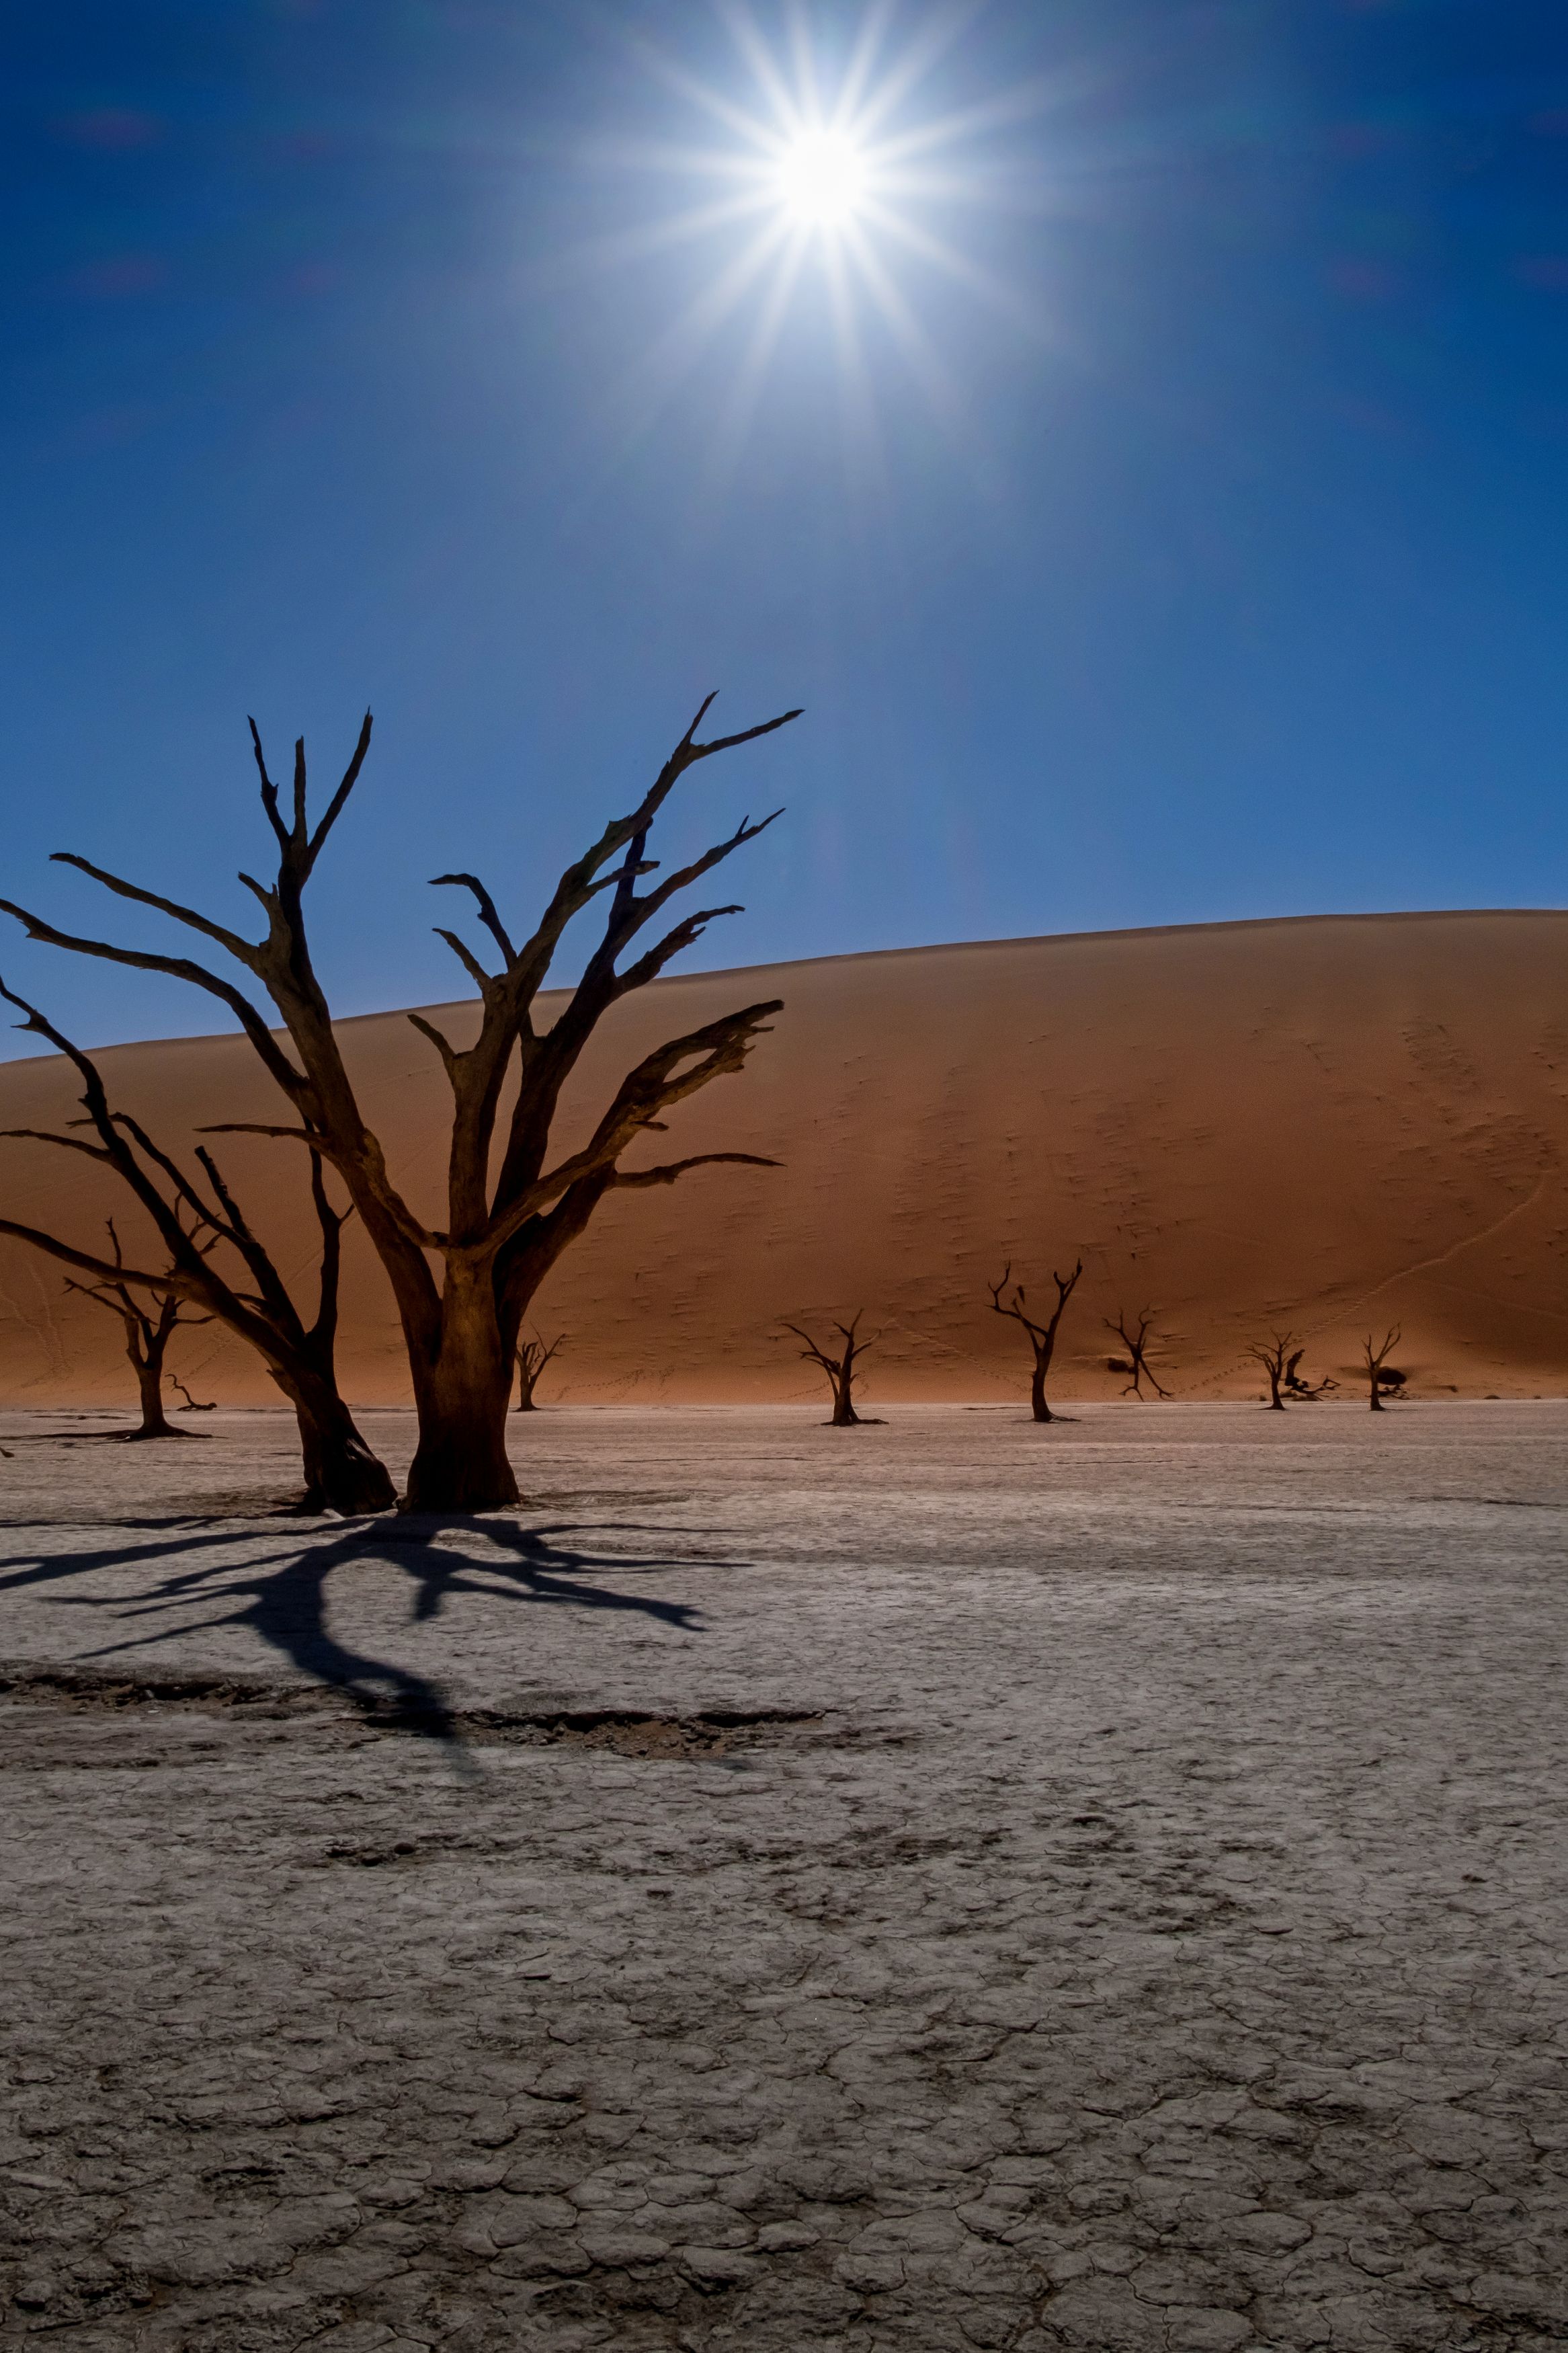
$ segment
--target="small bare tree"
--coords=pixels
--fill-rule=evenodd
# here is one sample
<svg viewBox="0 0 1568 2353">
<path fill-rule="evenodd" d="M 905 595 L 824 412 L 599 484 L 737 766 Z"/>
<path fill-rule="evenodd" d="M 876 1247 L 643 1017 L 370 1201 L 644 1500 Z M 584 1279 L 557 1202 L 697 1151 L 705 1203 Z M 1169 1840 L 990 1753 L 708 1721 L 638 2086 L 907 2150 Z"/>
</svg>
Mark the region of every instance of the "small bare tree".
<svg viewBox="0 0 1568 2353">
<path fill-rule="evenodd" d="M 1046 1324 L 1038 1323 L 1027 1314 L 1025 1286 L 1016 1285 L 1011 1302 L 1002 1298 L 1011 1276 L 1010 1262 L 997 1284 L 989 1284 L 993 1311 L 1017 1323 L 1029 1338 L 1034 1360 L 1031 1386 L 1031 1410 L 1035 1422 L 1048 1423 L 1054 1419 L 1047 1400 L 1046 1385 L 1062 1315 L 1083 1271 L 1081 1258 L 1067 1278 L 1053 1271 L 1051 1278 L 1058 1293 L 1056 1304 Z"/>
<path fill-rule="evenodd" d="M 311 955 L 303 900 L 316 865 L 356 786 L 371 744 L 371 714 L 326 809 L 311 824 L 303 741 L 296 743 L 289 799 L 268 773 L 258 732 L 251 728 L 260 797 L 278 860 L 271 882 L 240 875 L 262 911 L 261 936 L 255 939 L 68 852 L 55 856 L 121 898 L 192 930 L 236 962 L 271 1002 L 271 1016 L 243 988 L 190 957 L 154 954 L 73 934 L 5 899 L 0 904 L 35 940 L 115 965 L 165 974 L 206 992 L 228 1008 L 289 1109 L 284 1124 L 229 1123 L 226 1130 L 289 1138 L 337 1172 L 387 1273 L 401 1320 L 419 1422 L 405 1505 L 411 1512 L 467 1512 L 511 1505 L 519 1497 L 506 1441 L 517 1336 L 538 1286 L 612 1189 L 671 1184 L 690 1170 L 721 1163 L 773 1166 L 754 1154 L 706 1152 L 657 1166 L 622 1171 L 621 1155 L 664 1124 L 667 1112 L 719 1077 L 740 1071 L 780 1000 L 746 1005 L 652 1050 L 620 1082 L 586 1143 L 551 1163 L 550 1142 L 562 1092 L 602 1018 L 738 906 L 696 908 L 631 955 L 627 952 L 672 902 L 774 821 L 743 819 L 734 832 L 643 891 L 637 886 L 659 865 L 647 855 L 650 831 L 677 783 L 699 763 L 770 734 L 801 714 L 794 710 L 733 734 L 699 742 L 710 694 L 643 796 L 563 871 L 534 930 L 516 943 L 482 880 L 458 871 L 434 879 L 469 893 L 500 968 L 491 970 L 454 931 L 437 927 L 480 996 L 475 1042 L 458 1047 L 420 1014 L 408 1017 L 441 1058 L 452 1095 L 444 1215 L 432 1223 L 402 1195 L 358 1096 Z M 566 927 L 597 900 L 604 928 L 566 1004 L 546 1028 L 534 1027 L 535 1004 Z"/>
<path fill-rule="evenodd" d="M 170 1374 L 170 1385 L 178 1390 L 184 1402 L 184 1409 L 196 1412 L 205 1412 L 216 1410 L 216 1400 L 200 1401 L 195 1399 L 183 1380 L 177 1375 Z"/>
<path fill-rule="evenodd" d="M 1163 1386 L 1149 1362 L 1149 1352 L 1167 1345 L 1166 1336 L 1155 1330 L 1155 1318 L 1159 1311 L 1147 1308 L 1139 1311 L 1134 1320 L 1122 1309 L 1114 1320 L 1105 1318 L 1105 1328 L 1120 1338 L 1128 1353 L 1126 1358 L 1108 1358 L 1108 1369 L 1129 1377 L 1121 1395 L 1131 1394 L 1142 1402 L 1142 1381 L 1147 1379 L 1157 1398 L 1168 1398 L 1172 1393 Z"/>
<path fill-rule="evenodd" d="M 335 1357 L 342 1230 L 351 1212 L 334 1210 L 327 1197 L 320 1154 L 310 1155 L 310 1191 L 322 1240 L 317 1314 L 308 1325 L 208 1150 L 196 1149 L 206 1188 L 185 1174 L 131 1114 L 112 1111 L 97 1065 L 38 1011 L 0 982 L 0 995 L 29 1017 L 17 1027 L 45 1038 L 70 1060 L 83 1083 L 82 1102 L 96 1144 L 74 1134 L 24 1129 L 3 1132 L 83 1155 L 119 1178 L 140 1205 L 163 1246 L 168 1263 L 161 1270 L 137 1269 L 89 1253 L 44 1230 L 0 1218 L 0 1232 L 26 1242 L 101 1284 L 122 1285 L 161 1300 L 171 1295 L 197 1304 L 255 1348 L 297 1414 L 305 1472 L 305 1507 L 355 1514 L 389 1509 L 396 1501 L 390 1477 L 359 1432 L 336 1385 Z M 212 1254 L 220 1243 L 237 1259 L 241 1271 L 230 1282 L 213 1263 Z"/>
<path fill-rule="evenodd" d="M 156 1313 L 133 1296 L 123 1280 L 86 1284 L 68 1279 L 64 1286 L 118 1314 L 124 1331 L 126 1353 L 137 1377 L 142 1419 L 139 1429 L 125 1433 L 128 1442 L 157 1439 L 183 1439 L 195 1435 L 169 1424 L 163 1408 L 164 1358 L 174 1330 L 210 1324 L 214 1318 L 183 1314 L 180 1294 L 167 1292 L 154 1303 Z M 123 1271 L 123 1257 L 114 1220 L 106 1220 L 116 1270 Z M 216 1235 L 195 1246 L 204 1257 L 216 1245 Z"/>
<path fill-rule="evenodd" d="M 1382 1411 L 1384 1390 L 1402 1388 L 1405 1376 L 1388 1367 L 1386 1360 L 1402 1337 L 1400 1326 L 1388 1328 L 1381 1344 L 1375 1345 L 1371 1334 L 1366 1335 L 1363 1345 L 1363 1361 L 1369 1382 L 1370 1407 L 1373 1411 Z"/>
<path fill-rule="evenodd" d="M 520 1342 L 517 1351 L 519 1392 L 515 1410 L 521 1412 L 537 1410 L 534 1393 L 537 1382 L 548 1364 L 562 1348 L 566 1335 L 560 1335 L 547 1345 L 538 1333 Z"/>
<path fill-rule="evenodd" d="M 787 1322 L 783 1328 L 805 1342 L 801 1356 L 819 1366 L 828 1377 L 834 1404 L 829 1427 L 860 1426 L 862 1419 L 854 1409 L 853 1391 L 858 1357 L 874 1345 L 879 1335 L 875 1334 L 864 1340 L 858 1339 L 858 1325 L 865 1311 L 861 1309 L 847 1325 L 835 1320 L 832 1327 L 843 1344 L 836 1355 L 818 1344 L 802 1326 Z"/>
<path fill-rule="evenodd" d="M 1287 1383 L 1287 1368 L 1299 1363 L 1301 1351 L 1299 1347 L 1294 1357 L 1289 1353 L 1296 1339 L 1294 1333 L 1275 1331 L 1267 1341 L 1254 1341 L 1246 1349 L 1247 1357 L 1263 1366 L 1270 1392 L 1267 1410 L 1284 1410 L 1284 1399 L 1281 1393 Z"/>
</svg>

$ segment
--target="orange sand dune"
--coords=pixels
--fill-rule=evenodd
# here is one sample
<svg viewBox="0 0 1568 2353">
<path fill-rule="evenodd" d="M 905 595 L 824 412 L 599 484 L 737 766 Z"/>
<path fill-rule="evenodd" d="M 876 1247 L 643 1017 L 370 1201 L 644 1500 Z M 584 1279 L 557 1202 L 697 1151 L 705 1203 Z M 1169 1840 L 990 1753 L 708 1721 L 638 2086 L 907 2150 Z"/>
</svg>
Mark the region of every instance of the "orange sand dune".
<svg viewBox="0 0 1568 2353">
<path fill-rule="evenodd" d="M 871 1397 L 1001 1400 L 1021 1388 L 1026 1358 L 1017 1334 L 989 1313 L 984 1283 L 1007 1263 L 1042 1297 L 1049 1270 L 1082 1254 L 1088 1271 L 1062 1333 L 1058 1393 L 1114 1397 L 1102 1317 L 1152 1304 L 1172 1335 L 1166 1379 L 1183 1396 L 1247 1396 L 1259 1387 L 1242 1353 L 1250 1336 L 1286 1323 L 1309 1341 L 1307 1369 L 1348 1378 L 1363 1333 L 1403 1325 L 1398 1358 L 1417 1394 L 1543 1395 L 1568 1388 L 1568 913 L 1527 912 L 1318 918 L 1006 942 L 837 958 L 663 981 L 618 1010 L 584 1074 L 578 1116 L 647 1046 L 759 997 L 786 1001 L 748 1071 L 683 1106 L 658 1157 L 726 1147 L 777 1156 L 781 1169 L 700 1171 L 677 1188 L 614 1199 L 539 1301 L 539 1324 L 570 1337 L 541 1395 L 583 1400 L 793 1398 L 815 1393 L 777 1322 L 862 1308 L 884 1336 L 867 1366 Z M 0 1241 L 0 1399 L 21 1405 L 129 1399 L 118 1323 L 62 1288 L 60 1269 Z M 218 1037 L 119 1048 L 100 1058 L 113 1097 L 184 1150 L 198 1123 L 279 1115 L 244 1041 Z M 399 1181 L 438 1220 L 446 1082 L 433 1051 L 399 1014 L 346 1022 L 346 1047 Z M 0 1144 L 0 1204 L 93 1247 L 110 1207 L 139 1247 L 136 1222 L 76 1157 L 14 1140 Z M 374 1259 L 356 1242 L 346 1276 L 342 1385 L 356 1401 L 403 1403 L 409 1394 L 389 1297 Z M 313 1231 L 296 1146 L 228 1138 L 221 1157 L 288 1268 L 309 1282 Z M 197 1394 L 232 1404 L 278 1402 L 256 1360 L 219 1331 L 183 1336 L 173 1361 Z M 0 1066 L 0 1125 L 57 1124 L 75 1109 L 66 1065 L 52 1058 Z M 469 1004 L 434 1009 L 457 1032 L 474 1017 Z"/>
</svg>

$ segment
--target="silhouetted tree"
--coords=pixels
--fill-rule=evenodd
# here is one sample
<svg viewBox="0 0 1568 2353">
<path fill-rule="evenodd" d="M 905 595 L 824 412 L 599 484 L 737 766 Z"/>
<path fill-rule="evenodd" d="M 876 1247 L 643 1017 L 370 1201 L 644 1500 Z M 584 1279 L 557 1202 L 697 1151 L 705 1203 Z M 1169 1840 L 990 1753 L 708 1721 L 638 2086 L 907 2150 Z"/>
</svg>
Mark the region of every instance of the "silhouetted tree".
<svg viewBox="0 0 1568 2353">
<path fill-rule="evenodd" d="M 670 902 L 773 821 L 749 822 L 643 893 L 636 884 L 658 866 L 646 856 L 650 829 L 677 782 L 697 763 L 784 727 L 798 711 L 705 744 L 695 733 L 714 698 L 710 695 L 643 798 L 565 870 L 535 930 L 516 945 L 481 880 L 463 871 L 434 878 L 469 892 L 500 961 L 492 973 L 454 932 L 439 930 L 480 994 L 479 1036 L 459 1049 L 419 1014 L 407 1017 L 440 1054 L 452 1093 L 445 1222 L 429 1224 L 399 1192 L 357 1096 L 311 957 L 302 900 L 316 863 L 358 780 L 372 736 L 368 712 L 349 765 L 320 820 L 309 822 L 304 743 L 295 746 L 290 814 L 286 818 L 253 722 L 251 730 L 261 798 L 279 859 L 271 884 L 240 876 L 264 911 L 264 935 L 256 941 L 71 854 L 56 854 L 121 897 L 168 917 L 211 940 L 255 978 L 270 1000 L 283 1039 L 250 996 L 199 963 L 71 935 L 9 901 L 0 901 L 37 941 L 190 982 L 228 1007 L 293 1113 L 295 1124 L 229 1124 L 205 1131 L 255 1133 L 296 1140 L 336 1169 L 388 1274 L 402 1321 L 420 1429 L 405 1504 L 409 1511 L 471 1511 L 512 1504 L 519 1495 L 505 1441 L 517 1337 L 538 1285 L 611 1189 L 673 1183 L 689 1169 L 722 1162 L 770 1166 L 756 1155 L 710 1152 L 646 1170 L 621 1171 L 619 1157 L 682 1100 L 721 1075 L 739 1071 L 779 1000 L 748 1005 L 653 1050 L 624 1078 L 585 1144 L 548 1167 L 550 1137 L 562 1090 L 604 1014 L 655 977 L 731 905 L 692 912 L 624 966 L 620 956 Z M 606 892 L 603 931 L 567 1003 L 547 1029 L 535 1030 L 531 1011 L 566 926 Z M 516 1087 L 501 1135 L 501 1107 L 515 1060 Z"/>
<path fill-rule="evenodd" d="M 1370 1407 L 1373 1411 L 1383 1410 L 1383 1394 L 1384 1390 L 1402 1387 L 1405 1376 L 1386 1366 L 1386 1359 L 1402 1337 L 1400 1327 L 1388 1328 L 1382 1343 L 1375 1345 L 1372 1335 L 1368 1335 L 1363 1343 L 1363 1361 L 1369 1381 Z"/>
<path fill-rule="evenodd" d="M 66 1287 L 118 1314 L 123 1328 L 127 1355 L 137 1377 L 142 1418 L 139 1429 L 125 1434 L 128 1441 L 159 1439 L 183 1439 L 193 1435 L 168 1423 L 163 1408 L 164 1358 L 174 1330 L 212 1323 L 213 1317 L 183 1314 L 180 1295 L 167 1293 L 153 1303 L 156 1312 L 142 1303 L 121 1279 L 88 1284 L 67 1279 Z M 106 1220 L 116 1270 L 123 1271 L 123 1257 L 114 1220 Z M 216 1245 L 215 1236 L 197 1247 L 204 1257 Z"/>
<path fill-rule="evenodd" d="M 177 1389 L 184 1401 L 184 1409 L 191 1411 L 204 1412 L 216 1410 L 216 1401 L 199 1401 L 195 1399 L 183 1380 L 172 1372 L 169 1376 L 171 1386 Z"/>
<path fill-rule="evenodd" d="M 1067 1278 L 1053 1271 L 1051 1278 L 1058 1293 L 1056 1305 L 1046 1323 L 1040 1324 L 1028 1316 L 1024 1285 L 1016 1286 L 1012 1300 L 1005 1303 L 1002 1296 L 1011 1277 L 1010 1262 L 998 1283 L 989 1285 L 993 1311 L 1019 1324 L 1030 1341 L 1034 1360 L 1031 1385 L 1031 1406 L 1034 1421 L 1045 1423 L 1054 1419 L 1046 1396 L 1046 1386 L 1061 1317 L 1083 1271 L 1080 1259 Z"/>
<path fill-rule="evenodd" d="M 537 1382 L 547 1365 L 562 1348 L 566 1335 L 561 1334 L 548 1346 L 538 1334 L 520 1342 L 517 1351 L 518 1378 L 518 1398 L 515 1411 L 536 1411 L 534 1392 Z"/>
<path fill-rule="evenodd" d="M 29 1016 L 19 1027 L 44 1037 L 70 1060 L 84 1084 L 81 1100 L 98 1143 L 69 1134 L 22 1129 L 3 1132 L 84 1155 L 118 1176 L 137 1200 L 163 1244 L 168 1264 L 162 1270 L 139 1269 L 103 1260 L 41 1229 L 0 1218 L 0 1232 L 27 1242 L 99 1282 L 193 1302 L 254 1346 L 297 1414 L 306 1479 L 305 1507 L 360 1514 L 388 1509 L 396 1502 L 390 1477 L 360 1434 L 336 1385 L 335 1353 L 342 1229 L 351 1212 L 335 1212 L 327 1198 L 320 1154 L 310 1155 L 310 1190 L 322 1240 L 317 1314 L 306 1325 L 272 1260 L 250 1227 L 209 1151 L 196 1148 L 206 1188 L 184 1173 L 130 1114 L 112 1111 L 97 1065 L 39 1012 L 0 983 L 0 995 Z M 237 1255 L 245 1272 L 232 1283 L 211 1262 L 220 1243 Z"/>
<path fill-rule="evenodd" d="M 1172 1393 L 1163 1386 L 1148 1361 L 1149 1350 L 1167 1345 L 1165 1337 L 1157 1332 L 1153 1321 L 1159 1311 L 1146 1308 L 1139 1311 L 1132 1329 L 1126 1310 L 1119 1311 L 1116 1319 L 1105 1319 L 1105 1328 L 1120 1337 L 1128 1352 L 1126 1359 L 1108 1358 L 1108 1369 L 1130 1377 L 1121 1394 L 1131 1394 L 1142 1402 L 1142 1380 L 1147 1379 L 1158 1398 L 1168 1398 Z"/>
<path fill-rule="evenodd" d="M 861 1342 L 857 1335 L 864 1310 L 858 1311 L 848 1325 L 835 1321 L 832 1327 L 843 1344 L 836 1355 L 818 1344 L 803 1327 L 789 1322 L 783 1327 L 805 1342 L 801 1356 L 818 1365 L 828 1377 L 833 1404 L 829 1427 L 859 1426 L 862 1419 L 854 1409 L 853 1391 L 858 1357 L 874 1345 L 879 1334 Z"/>
<path fill-rule="evenodd" d="M 1300 1348 L 1292 1358 L 1289 1354 L 1296 1338 L 1295 1334 L 1276 1332 L 1266 1341 L 1254 1341 L 1246 1350 L 1247 1357 L 1263 1366 L 1269 1388 L 1268 1410 L 1284 1410 L 1284 1400 L 1280 1391 L 1287 1382 L 1287 1364 L 1293 1367 L 1300 1361 Z"/>
</svg>

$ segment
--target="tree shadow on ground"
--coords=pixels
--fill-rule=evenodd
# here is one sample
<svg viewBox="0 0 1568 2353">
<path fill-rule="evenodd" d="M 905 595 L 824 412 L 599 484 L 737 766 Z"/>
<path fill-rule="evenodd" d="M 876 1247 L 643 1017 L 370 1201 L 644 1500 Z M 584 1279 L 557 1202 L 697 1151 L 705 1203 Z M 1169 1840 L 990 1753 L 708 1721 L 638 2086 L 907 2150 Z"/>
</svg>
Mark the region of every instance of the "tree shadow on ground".
<svg viewBox="0 0 1568 2353">
<path fill-rule="evenodd" d="M 327 1586 L 336 1569 L 379 1565 L 400 1571 L 412 1582 L 411 1624 L 436 1620 L 453 1595 L 483 1594 L 500 1600 L 595 1611 L 632 1612 L 679 1631 L 701 1631 L 701 1615 L 692 1605 L 621 1591 L 590 1580 L 598 1572 L 640 1573 L 690 1564 L 690 1556 L 604 1554 L 565 1541 L 591 1531 L 574 1525 L 531 1527 L 500 1514 L 366 1522 L 258 1557 L 192 1558 L 217 1548 L 228 1556 L 247 1539 L 178 1523 L 141 1523 L 183 1529 L 154 1543 L 0 1558 L 0 1593 L 51 1585 L 110 1569 L 157 1568 L 153 1580 L 134 1595 L 64 1592 L 51 1597 L 61 1605 L 134 1619 L 217 1603 L 228 1607 L 79 1653 L 75 1663 L 121 1657 L 202 1631 L 230 1627 L 249 1628 L 266 1646 L 314 1683 L 341 1691 L 375 1724 L 453 1742 L 458 1737 L 452 1707 L 435 1682 L 413 1670 L 353 1649 L 331 1631 L 327 1621 Z M 704 1556 L 704 1567 L 744 1567 Z M 603 1522 L 621 1535 L 633 1529 Z"/>
</svg>

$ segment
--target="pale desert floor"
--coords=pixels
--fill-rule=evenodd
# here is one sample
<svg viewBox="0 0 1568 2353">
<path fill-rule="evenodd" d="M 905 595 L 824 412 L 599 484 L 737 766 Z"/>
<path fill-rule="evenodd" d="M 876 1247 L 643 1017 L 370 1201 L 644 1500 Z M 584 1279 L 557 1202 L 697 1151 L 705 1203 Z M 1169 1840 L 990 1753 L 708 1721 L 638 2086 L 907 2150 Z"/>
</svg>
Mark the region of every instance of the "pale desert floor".
<svg viewBox="0 0 1568 2353">
<path fill-rule="evenodd" d="M 532 1500 L 515 1514 L 461 1523 L 317 1523 L 262 1516 L 293 1475 L 282 1417 L 222 1415 L 200 1445 L 112 1448 L 98 1417 L 4 1418 L 4 2032 L 12 2076 L 0 2140 L 8 2215 L 3 2337 L 79 2348 L 1531 2348 L 1568 2344 L 1564 1624 L 1568 1406 L 1415 1404 L 1381 1418 L 1336 1402 L 1275 1418 L 1241 1405 L 1082 1408 L 1073 1424 L 1038 1432 L 1012 1410 L 890 1407 L 886 1427 L 832 1433 L 811 1409 L 553 1410 L 517 1428 Z M 388 1459 L 406 1457 L 407 1417 L 370 1418 Z"/>
</svg>

